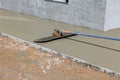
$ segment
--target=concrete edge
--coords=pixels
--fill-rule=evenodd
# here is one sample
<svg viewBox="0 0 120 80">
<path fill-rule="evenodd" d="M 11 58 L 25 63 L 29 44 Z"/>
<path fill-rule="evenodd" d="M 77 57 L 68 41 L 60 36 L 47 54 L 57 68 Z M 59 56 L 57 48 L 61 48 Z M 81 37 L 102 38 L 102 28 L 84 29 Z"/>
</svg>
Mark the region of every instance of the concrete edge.
<svg viewBox="0 0 120 80">
<path fill-rule="evenodd" d="M 55 54 L 65 59 L 68 59 L 74 61 L 78 63 L 82 66 L 84 67 L 88 67 L 96 71 L 101 71 L 110 75 L 119 77 L 120 79 L 120 73 L 118 72 L 113 71 L 109 69 L 105 68 L 99 66 L 88 62 L 77 58 L 73 57 L 69 55 L 67 55 L 63 53 L 56 52 L 55 50 L 49 49 L 36 44 L 26 41 L 16 37 L 10 35 L 2 32 L 0 32 L 0 35 L 9 37 L 10 38 L 14 40 L 19 43 L 23 43 L 23 42 L 28 44 L 28 46 L 33 47 L 40 50 L 45 51 L 52 54 Z"/>
</svg>

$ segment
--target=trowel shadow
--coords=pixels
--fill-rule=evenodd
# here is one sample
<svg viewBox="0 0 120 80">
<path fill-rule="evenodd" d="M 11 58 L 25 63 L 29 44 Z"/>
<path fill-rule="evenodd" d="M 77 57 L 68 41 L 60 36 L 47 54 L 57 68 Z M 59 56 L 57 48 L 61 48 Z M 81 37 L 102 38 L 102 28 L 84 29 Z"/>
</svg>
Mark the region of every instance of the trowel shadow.
<svg viewBox="0 0 120 80">
<path fill-rule="evenodd" d="M 120 50 L 115 49 L 108 47 L 96 44 L 84 41 L 74 39 L 70 38 L 65 38 L 73 41 L 84 43 L 87 44 L 98 47 L 103 48 L 114 51 L 119 52 L 120 52 Z"/>
</svg>

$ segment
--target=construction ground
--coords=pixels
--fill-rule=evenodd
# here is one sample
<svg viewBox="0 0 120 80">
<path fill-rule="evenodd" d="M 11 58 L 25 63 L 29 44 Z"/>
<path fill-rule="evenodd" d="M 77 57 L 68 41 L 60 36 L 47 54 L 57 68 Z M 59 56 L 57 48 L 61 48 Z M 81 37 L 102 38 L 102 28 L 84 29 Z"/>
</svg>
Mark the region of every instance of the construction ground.
<svg viewBox="0 0 120 80">
<path fill-rule="evenodd" d="M 91 63 L 117 72 L 120 73 L 120 62 L 119 64 L 120 58 L 120 41 L 116 41 L 100 39 L 87 37 L 79 36 L 75 36 L 73 37 L 67 38 L 50 42 L 44 43 L 38 43 L 38 45 L 55 50 L 55 51 L 69 55 L 86 61 Z M 33 40 L 36 39 L 52 35 L 54 29 L 63 29 L 68 30 L 81 32 L 88 33 L 96 34 L 101 35 L 115 37 L 120 37 L 120 29 L 111 30 L 106 32 L 93 30 L 85 28 L 81 28 L 76 26 L 66 24 L 54 21 L 42 19 L 35 17 L 27 15 L 17 13 L 1 9 L 0 12 L 0 32 L 3 32 L 14 36 L 22 39 L 33 43 Z"/>
</svg>

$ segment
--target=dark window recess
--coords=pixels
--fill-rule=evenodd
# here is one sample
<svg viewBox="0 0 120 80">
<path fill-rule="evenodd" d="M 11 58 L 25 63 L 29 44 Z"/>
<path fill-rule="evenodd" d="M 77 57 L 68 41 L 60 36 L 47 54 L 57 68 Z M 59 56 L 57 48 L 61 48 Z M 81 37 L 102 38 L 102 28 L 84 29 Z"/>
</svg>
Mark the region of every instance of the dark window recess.
<svg viewBox="0 0 120 80">
<path fill-rule="evenodd" d="M 44 1 L 56 2 L 61 3 L 65 3 L 65 4 L 69 2 L 69 0 L 46 0 Z"/>
</svg>

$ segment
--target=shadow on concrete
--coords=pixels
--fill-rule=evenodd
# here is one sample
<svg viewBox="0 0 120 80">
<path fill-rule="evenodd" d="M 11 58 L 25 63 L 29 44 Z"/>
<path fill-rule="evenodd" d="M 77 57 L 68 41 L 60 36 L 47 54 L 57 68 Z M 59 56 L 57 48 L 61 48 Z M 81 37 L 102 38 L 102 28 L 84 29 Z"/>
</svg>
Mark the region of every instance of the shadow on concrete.
<svg viewBox="0 0 120 80">
<path fill-rule="evenodd" d="M 115 49 L 108 47 L 107 47 L 100 45 L 88 42 L 79 40 L 74 39 L 70 38 L 65 38 L 73 41 L 84 43 L 87 44 L 98 47 L 103 48 L 114 51 L 119 52 L 120 52 L 120 50 Z"/>
</svg>

